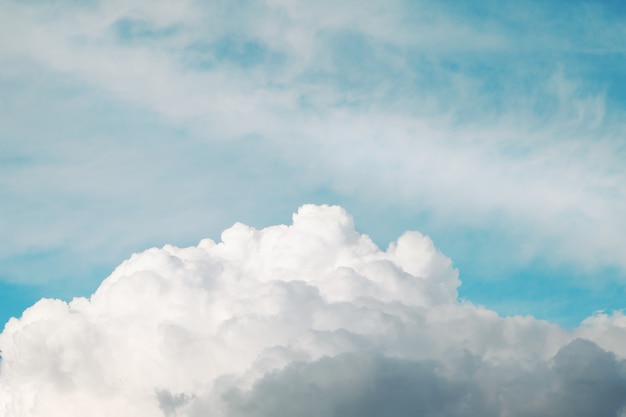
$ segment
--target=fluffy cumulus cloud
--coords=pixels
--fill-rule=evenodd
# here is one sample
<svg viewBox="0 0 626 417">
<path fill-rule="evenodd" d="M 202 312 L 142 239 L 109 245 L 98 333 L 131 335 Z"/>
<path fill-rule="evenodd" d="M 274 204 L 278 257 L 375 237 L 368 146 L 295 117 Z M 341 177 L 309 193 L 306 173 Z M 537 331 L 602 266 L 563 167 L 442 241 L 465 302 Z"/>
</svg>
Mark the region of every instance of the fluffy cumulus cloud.
<svg viewBox="0 0 626 417">
<path fill-rule="evenodd" d="M 495 312 L 457 299 L 458 272 L 427 236 L 408 231 L 384 251 L 354 229 L 352 218 L 340 207 L 305 205 L 293 216 L 293 223 L 258 230 L 239 223 L 223 232 L 220 243 L 207 239 L 188 249 L 168 246 L 134 255 L 108 276 L 90 298 L 76 298 L 69 303 L 45 298 L 6 325 L 0 337 L 0 414 L 7 417 L 135 416 L 139 417 L 212 416 L 232 417 L 307 416 L 622 416 L 626 407 L 626 324 L 620 314 L 594 316 L 572 332 L 530 317 L 499 317 Z"/>
</svg>

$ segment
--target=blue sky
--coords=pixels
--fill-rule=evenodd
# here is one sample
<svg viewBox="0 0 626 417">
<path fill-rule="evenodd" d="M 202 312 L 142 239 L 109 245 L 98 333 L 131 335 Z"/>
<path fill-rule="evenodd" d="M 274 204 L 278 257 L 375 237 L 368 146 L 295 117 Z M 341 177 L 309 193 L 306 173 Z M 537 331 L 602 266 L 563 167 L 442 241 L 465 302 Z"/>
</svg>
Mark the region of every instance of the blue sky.
<svg viewBox="0 0 626 417">
<path fill-rule="evenodd" d="M 342 204 L 355 218 L 356 228 L 384 247 L 407 229 L 426 232 L 461 272 L 460 296 L 504 314 L 530 314 L 571 328 L 597 310 L 624 309 L 626 274 L 626 71 L 626 11 L 621 2 L 432 2 L 428 1 L 262 2 L 177 2 L 155 1 L 25 2 L 5 1 L 0 7 L 0 316 L 2 323 L 43 296 L 67 299 L 90 294 L 115 267 L 134 252 L 166 244 L 193 245 L 206 236 L 215 239 L 236 220 L 257 227 L 290 222 L 291 213 L 304 203 Z"/>
</svg>

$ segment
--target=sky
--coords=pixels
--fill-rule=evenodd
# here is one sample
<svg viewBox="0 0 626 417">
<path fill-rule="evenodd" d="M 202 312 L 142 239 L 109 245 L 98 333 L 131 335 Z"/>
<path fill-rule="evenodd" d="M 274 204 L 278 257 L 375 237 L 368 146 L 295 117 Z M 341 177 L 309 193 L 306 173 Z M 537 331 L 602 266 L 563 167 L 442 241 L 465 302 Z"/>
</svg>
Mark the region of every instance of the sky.
<svg viewBox="0 0 626 417">
<path fill-rule="evenodd" d="M 61 308 L 79 311 L 82 322 L 71 326 L 58 352 L 83 352 L 77 334 L 83 324 L 112 346 L 124 336 L 107 330 L 126 313 L 105 310 L 117 292 L 104 289 L 131 256 L 150 259 L 150 252 L 197 251 L 208 238 L 218 246 L 235 223 L 259 232 L 276 227 L 296 227 L 299 210 L 313 210 L 320 219 L 352 223 L 347 232 L 372 240 L 366 255 L 357 251 L 349 263 L 368 264 L 370 255 L 391 256 L 395 242 L 411 230 L 426 236 L 458 276 L 445 289 L 445 301 L 418 285 L 408 292 L 426 303 L 406 314 L 389 310 L 390 297 L 404 295 L 395 287 L 362 293 L 349 285 L 339 291 L 352 308 L 370 296 L 375 314 L 397 316 L 412 330 L 429 317 L 423 306 L 445 305 L 465 320 L 472 330 L 493 322 L 519 336 L 525 331 L 546 332 L 555 343 L 539 354 L 524 344 L 513 354 L 505 336 L 494 336 L 494 357 L 533 357 L 531 368 L 515 367 L 511 374 L 532 385 L 532 381 L 570 387 L 572 358 L 585 354 L 609 368 L 624 369 L 623 353 L 615 347 L 621 331 L 626 300 L 626 24 L 626 8 L 620 1 L 384 1 L 300 2 L 288 0 L 243 1 L 3 1 L 0 9 L 0 324 L 8 323 L 0 337 L 4 365 L 37 349 L 14 342 L 23 336 L 50 345 L 48 330 L 27 330 L 27 324 L 52 315 L 61 324 L 73 320 Z M 382 378 L 437 380 L 441 398 L 469 393 L 466 357 L 441 375 L 439 362 L 452 360 L 434 348 L 408 355 L 405 341 L 384 339 L 382 330 L 351 329 L 349 314 L 337 321 L 348 337 L 364 337 L 365 342 L 338 348 L 325 360 L 319 348 L 307 347 L 303 362 L 276 372 L 245 359 L 223 371 L 258 383 L 223 382 L 218 372 L 196 386 L 170 381 L 155 388 L 129 375 L 132 393 L 158 392 L 155 415 L 194 415 L 219 408 L 224 416 L 248 416 L 251 406 L 274 416 L 281 402 L 252 406 L 290 379 L 295 388 L 311 374 L 319 375 L 321 393 L 333 392 L 333 367 L 365 368 L 361 382 L 369 386 Z M 505 377 L 501 363 L 489 362 L 477 332 L 467 336 L 469 355 L 485 366 L 471 410 L 483 415 L 523 415 L 515 396 L 496 406 L 482 398 Z M 23 417 L 29 390 L 16 383 L 21 367 L 0 367 L 0 407 Z M 534 413 L 561 415 L 576 392 L 567 389 L 556 405 L 536 398 Z M 318 281 L 303 279 L 308 290 L 321 294 L 315 312 L 332 315 L 335 301 Z M 299 344 L 309 335 L 280 333 L 273 342 L 253 343 L 249 359 L 273 345 Z M 205 248 L 210 263 L 230 262 L 262 292 L 265 284 L 247 276 L 258 273 Z M 47 405 L 61 383 L 50 376 L 50 391 L 31 415 L 55 415 Z M 427 326 L 423 337 L 448 349 L 459 345 Z M 193 294 L 211 289 L 195 282 L 178 287 L 183 306 Z M 183 256 L 178 268 L 148 264 L 145 269 L 166 277 L 160 266 L 178 278 L 188 259 Z M 317 250 L 318 240 L 284 238 L 297 251 Z M 335 404 L 347 414 L 362 415 L 363 400 L 355 401 Z M 605 398 L 606 415 L 616 415 L 623 405 Z M 393 267 L 417 278 L 422 274 L 391 258 Z M 597 374 L 601 381 L 623 382 L 624 372 L 610 376 Z M 305 262 L 301 271 L 335 275 Z M 97 387 L 76 393 L 88 404 Z M 97 311 L 113 321 L 100 329 Z M 294 306 L 278 308 L 278 316 L 298 311 Z M 376 283 L 379 273 L 356 270 Z M 302 324 L 308 329 L 327 329 L 315 321 Z M 447 415 L 467 415 L 460 399 L 457 410 Z M 16 385 L 15 391 L 3 388 L 2 377 Z M 285 261 L 278 258 L 267 262 L 280 270 Z M 334 241 L 338 251 L 355 242 Z M 218 267 L 216 282 L 228 279 Z M 397 398 L 414 397 L 414 393 L 401 391 Z M 223 297 L 243 302 L 228 290 Z M 135 303 L 150 307 L 153 301 L 140 299 Z M 193 309 L 171 320 L 199 313 Z M 311 407 L 311 414 L 333 413 Z M 132 304 L 132 292 L 120 292 Z M 160 292 L 156 300 L 170 305 Z M 240 314 L 226 307 L 222 314 Z M 405 365 L 416 372 L 403 375 Z M 117 382 L 114 370 L 107 381 Z"/>
</svg>

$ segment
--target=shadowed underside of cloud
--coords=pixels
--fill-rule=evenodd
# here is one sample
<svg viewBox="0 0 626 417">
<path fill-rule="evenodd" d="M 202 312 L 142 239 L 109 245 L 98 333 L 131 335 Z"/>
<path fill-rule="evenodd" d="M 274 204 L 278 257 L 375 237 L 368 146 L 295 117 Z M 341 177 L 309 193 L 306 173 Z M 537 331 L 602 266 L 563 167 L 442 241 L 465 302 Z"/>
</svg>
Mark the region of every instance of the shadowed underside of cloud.
<svg viewBox="0 0 626 417">
<path fill-rule="evenodd" d="M 293 224 L 256 229 L 238 223 L 223 233 L 219 244 L 207 239 L 195 247 L 151 249 L 131 257 L 114 271 L 89 299 L 77 298 L 69 303 L 45 298 L 8 324 L 0 336 L 0 410 L 5 417 L 106 416 L 327 416 L 412 415 L 435 416 L 617 416 L 626 402 L 625 328 L 622 315 L 596 315 L 573 333 L 530 317 L 501 318 L 487 309 L 457 300 L 458 275 L 449 259 L 437 250 L 430 239 L 417 232 L 407 232 L 383 252 L 366 236 L 356 232 L 351 218 L 341 207 L 305 205 L 294 215 Z"/>
<path fill-rule="evenodd" d="M 230 390 L 222 395 L 232 416 L 332 416 L 359 417 L 387 415 L 400 417 L 419 416 L 614 416 L 626 405 L 626 362 L 618 360 L 589 341 L 577 339 L 561 349 L 551 363 L 539 363 L 529 369 L 513 366 L 493 366 L 469 354 L 453 364 L 433 361 L 415 361 L 348 353 L 306 364 L 299 363 L 265 377 L 249 391 Z"/>
</svg>

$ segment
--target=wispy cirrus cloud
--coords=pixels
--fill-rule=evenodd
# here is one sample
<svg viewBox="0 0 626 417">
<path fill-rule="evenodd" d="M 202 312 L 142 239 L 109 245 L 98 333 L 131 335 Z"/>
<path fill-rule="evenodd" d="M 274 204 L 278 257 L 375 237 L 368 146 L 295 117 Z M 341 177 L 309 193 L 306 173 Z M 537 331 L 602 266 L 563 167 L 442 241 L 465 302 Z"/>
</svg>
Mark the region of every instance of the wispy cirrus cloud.
<svg viewBox="0 0 626 417">
<path fill-rule="evenodd" d="M 505 254 L 497 243 L 489 249 L 510 264 L 523 264 L 536 260 L 595 273 L 609 267 L 624 271 L 625 193 L 623 99 L 618 74 L 624 63 L 623 26 L 616 24 L 623 12 L 610 4 L 585 5 L 576 2 L 556 6 L 527 1 L 513 5 L 412 2 L 325 3 L 259 2 L 233 6 L 223 3 L 115 2 L 68 4 L 61 14 L 56 4 L 9 2 L 2 6 L 0 55 L 7 64 L 0 69 L 7 94 L 3 154 L 28 162 L 4 166 L 5 220 L 5 260 L 36 253 L 79 253 L 104 266 L 146 245 L 179 239 L 188 243 L 203 235 L 200 230 L 216 233 L 238 217 L 266 225 L 303 201 L 322 200 L 325 194 L 383 211 L 392 206 L 396 212 L 424 214 L 429 228 L 450 233 L 461 228 L 495 231 L 509 245 Z M 35 280 L 18 271 L 25 265 L 18 262 L 16 268 L 3 267 L 5 280 Z M 248 171 L 260 181 L 254 186 L 243 178 Z M 262 215 L 254 206 L 275 207 Z M 216 209 L 216 200 L 236 211 Z M 44 128 L 29 125 L 35 115 Z"/>
</svg>

